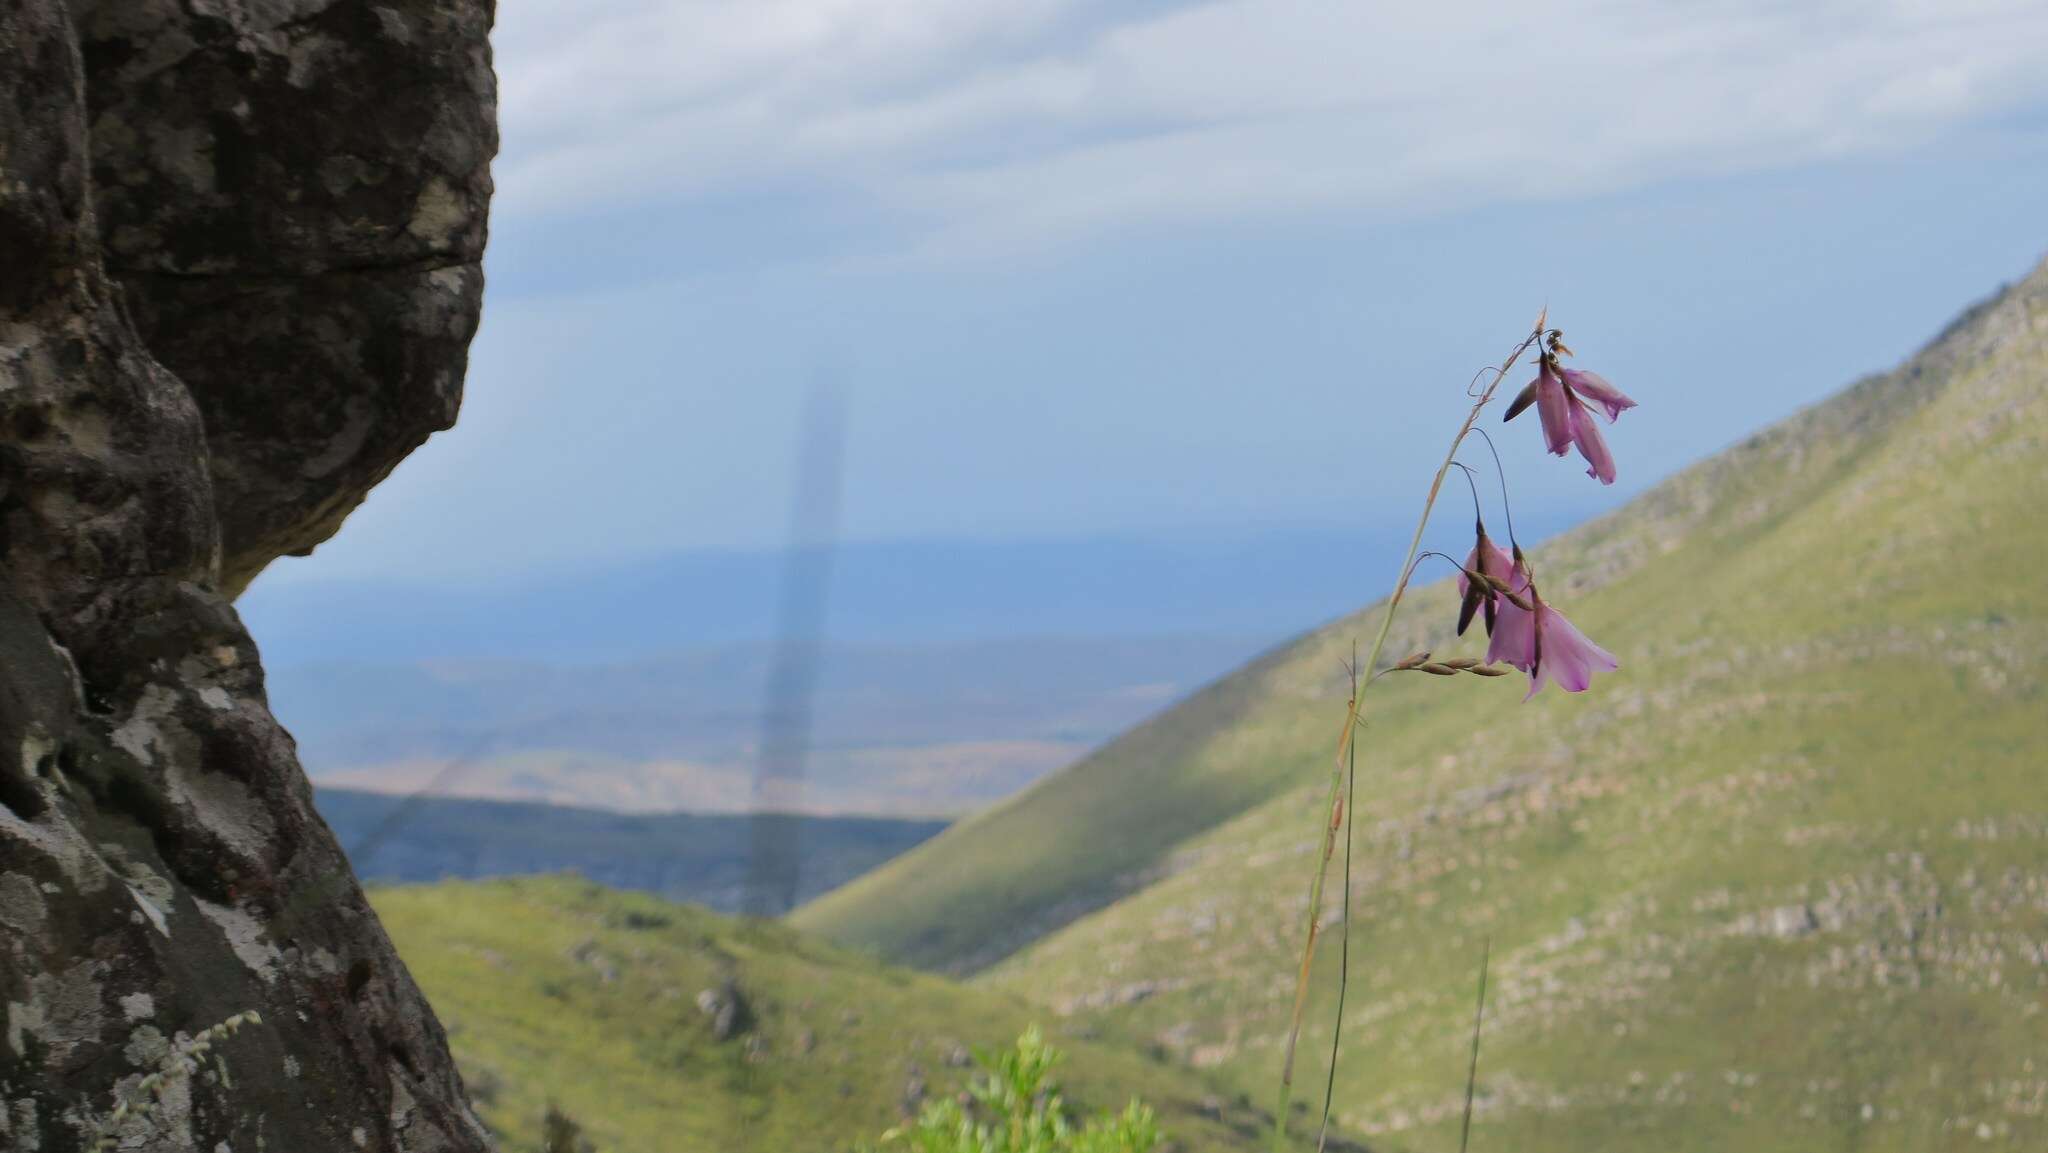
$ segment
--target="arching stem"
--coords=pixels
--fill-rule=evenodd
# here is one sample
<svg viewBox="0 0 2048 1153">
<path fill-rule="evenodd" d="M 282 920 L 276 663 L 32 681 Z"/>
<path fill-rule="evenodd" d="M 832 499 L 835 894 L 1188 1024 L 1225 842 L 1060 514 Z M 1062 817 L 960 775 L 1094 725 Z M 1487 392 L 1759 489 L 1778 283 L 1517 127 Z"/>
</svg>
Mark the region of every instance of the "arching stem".
<svg viewBox="0 0 2048 1153">
<path fill-rule="evenodd" d="M 1420 517 L 1400 567 L 1397 583 L 1387 603 L 1363 668 L 1366 674 L 1348 703 L 1323 809 L 1327 816 L 1310 891 L 1304 943 L 1286 1043 L 1272 1139 L 1273 1153 L 1284 1153 L 1292 1099 L 1294 1064 L 1321 924 L 1321 912 L 1326 876 L 1340 830 L 1347 833 L 1354 810 L 1346 785 L 1352 743 L 1359 721 L 1362 696 L 1371 684 L 1398 609 L 1407 590 L 1426 527 L 1446 477 L 1463 442 L 1513 366 L 1544 335 L 1546 317 L 1540 317 L 1533 331 L 1521 341 L 1494 373 L 1494 378 L 1473 402 L 1434 475 Z M 1348 938 L 1351 919 L 1348 906 L 1344 911 L 1343 927 Z M 1325 1122 L 1330 1107 L 1325 1099 Z"/>
</svg>

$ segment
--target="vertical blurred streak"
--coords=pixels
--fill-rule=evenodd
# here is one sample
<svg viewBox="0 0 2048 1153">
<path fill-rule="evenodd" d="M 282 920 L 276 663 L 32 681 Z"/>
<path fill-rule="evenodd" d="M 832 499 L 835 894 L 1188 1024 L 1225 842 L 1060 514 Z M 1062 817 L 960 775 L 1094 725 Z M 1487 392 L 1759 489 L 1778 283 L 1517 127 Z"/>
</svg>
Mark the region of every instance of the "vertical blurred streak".
<svg viewBox="0 0 2048 1153">
<path fill-rule="evenodd" d="M 836 388 L 821 383 L 808 394 L 804 408 L 788 547 L 781 577 L 775 641 L 766 687 L 759 753 L 753 787 L 749 861 L 742 907 L 748 915 L 776 917 L 795 905 L 801 868 L 801 813 L 815 692 L 840 508 L 844 427 L 844 400 Z"/>
<path fill-rule="evenodd" d="M 427 802 L 462 775 L 483 762 L 490 747 L 502 733 L 494 731 L 480 735 L 467 750 L 448 760 L 421 785 L 400 799 L 352 845 L 345 848 L 346 856 L 358 878 L 368 877 L 368 865 L 383 845 L 419 812 Z"/>
</svg>

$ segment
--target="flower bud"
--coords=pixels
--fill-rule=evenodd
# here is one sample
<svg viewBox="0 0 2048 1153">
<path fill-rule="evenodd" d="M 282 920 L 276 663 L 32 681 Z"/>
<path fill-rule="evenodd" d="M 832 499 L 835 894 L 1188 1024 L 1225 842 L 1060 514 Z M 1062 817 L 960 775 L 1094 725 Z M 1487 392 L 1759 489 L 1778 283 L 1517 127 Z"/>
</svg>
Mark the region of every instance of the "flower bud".
<svg viewBox="0 0 2048 1153">
<path fill-rule="evenodd" d="M 1514 398 L 1510 404 L 1503 418 L 1503 422 L 1512 420 L 1531 405 L 1538 397 L 1538 381 L 1533 381 Z"/>
</svg>

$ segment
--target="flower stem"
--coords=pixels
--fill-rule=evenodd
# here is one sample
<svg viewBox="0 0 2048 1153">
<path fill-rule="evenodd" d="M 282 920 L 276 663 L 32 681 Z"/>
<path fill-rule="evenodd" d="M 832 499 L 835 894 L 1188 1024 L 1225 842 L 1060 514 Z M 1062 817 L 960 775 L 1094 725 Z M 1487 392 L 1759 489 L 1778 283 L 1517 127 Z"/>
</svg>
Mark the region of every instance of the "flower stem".
<svg viewBox="0 0 2048 1153">
<path fill-rule="evenodd" d="M 1479 1059 L 1491 942 L 1490 935 L 1484 941 L 1476 1001 L 1470 1060 L 1461 1128 L 1459 1153 L 1467 1153 L 1476 1087 L 1476 1075 Z"/>
<path fill-rule="evenodd" d="M 1353 822 L 1347 819 L 1344 823 L 1343 873 L 1341 899 L 1345 915 L 1339 960 L 1340 974 L 1331 1041 L 1331 1057 L 1327 1071 L 1322 1114 L 1316 1141 L 1316 1153 L 1323 1153 L 1327 1143 L 1337 1069 L 1337 1056 L 1340 1048 L 1348 984 L 1351 892 L 1352 888 Z M 1354 739 L 1347 748 L 1344 792 L 1347 797 L 1355 795 L 1357 743 Z M 1357 666 L 1353 663 L 1351 701 L 1356 702 L 1359 691 Z"/>
<path fill-rule="evenodd" d="M 1285 1047 L 1272 1142 L 1273 1153 L 1284 1153 L 1293 1082 L 1294 1065 L 1316 947 L 1321 927 L 1321 910 L 1325 880 L 1340 829 L 1348 834 L 1354 808 L 1345 785 L 1354 733 L 1358 727 L 1363 693 L 1370 685 L 1397 612 L 1412 577 L 1414 565 L 1432 510 L 1461 444 L 1516 362 L 1544 333 L 1544 318 L 1540 317 L 1533 331 L 1522 340 L 1495 372 L 1494 378 L 1474 401 L 1433 478 L 1423 509 L 1363 668 L 1366 678 L 1351 695 L 1323 808 L 1328 815 L 1310 891 L 1304 945 Z M 1350 915 L 1347 907 L 1343 924 L 1348 938 Z M 1325 1121 L 1330 1104 L 1325 1100 Z"/>
</svg>

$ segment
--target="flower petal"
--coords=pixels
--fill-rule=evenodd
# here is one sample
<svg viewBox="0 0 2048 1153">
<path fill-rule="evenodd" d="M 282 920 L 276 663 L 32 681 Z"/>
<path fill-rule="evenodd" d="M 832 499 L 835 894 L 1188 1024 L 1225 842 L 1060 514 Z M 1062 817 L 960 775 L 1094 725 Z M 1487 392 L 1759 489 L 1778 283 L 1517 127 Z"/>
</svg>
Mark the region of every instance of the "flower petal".
<svg viewBox="0 0 2048 1153">
<path fill-rule="evenodd" d="M 1583 692 L 1590 686 L 1594 673 L 1618 670 L 1618 662 L 1612 655 L 1585 636 L 1562 613 L 1545 603 L 1538 608 L 1543 615 L 1544 660 L 1532 679 L 1530 696 L 1547 683 L 1555 683 L 1566 692 Z"/>
<path fill-rule="evenodd" d="M 1566 369 L 1561 371 L 1565 382 L 1575 392 L 1603 410 L 1611 423 L 1624 411 L 1636 406 L 1636 402 L 1622 393 L 1597 373 L 1583 370 Z"/>
<path fill-rule="evenodd" d="M 1616 480 L 1615 462 L 1590 411 L 1578 402 L 1573 402 L 1578 411 L 1578 417 L 1573 426 L 1573 438 L 1581 454 L 1589 464 L 1588 475 L 1610 485 Z"/>
<path fill-rule="evenodd" d="M 1566 454 L 1573 440 L 1573 407 L 1560 377 L 1546 366 L 1539 376 L 1537 387 L 1537 406 L 1547 447 L 1552 454 L 1561 456 Z"/>
<path fill-rule="evenodd" d="M 1488 663 L 1503 663 L 1530 672 L 1537 661 L 1535 615 L 1531 610 L 1523 609 L 1503 597 L 1497 605 L 1497 617 L 1488 650 Z M 1510 585 L 1519 595 L 1528 588 L 1527 575 L 1520 566 L 1515 566 L 1508 578 Z"/>
<path fill-rule="evenodd" d="M 1509 552 L 1488 539 L 1485 543 L 1487 547 L 1481 554 L 1480 559 L 1483 566 L 1477 570 L 1488 576 L 1512 583 L 1515 577 L 1515 564 Z M 1526 583 L 1525 576 L 1522 583 Z"/>
<path fill-rule="evenodd" d="M 1497 608 L 1497 618 L 1488 648 L 1487 659 L 1489 663 L 1505 664 L 1528 672 L 1534 661 L 1534 618 L 1532 613 L 1515 606 L 1510 602 L 1503 601 Z"/>
</svg>

